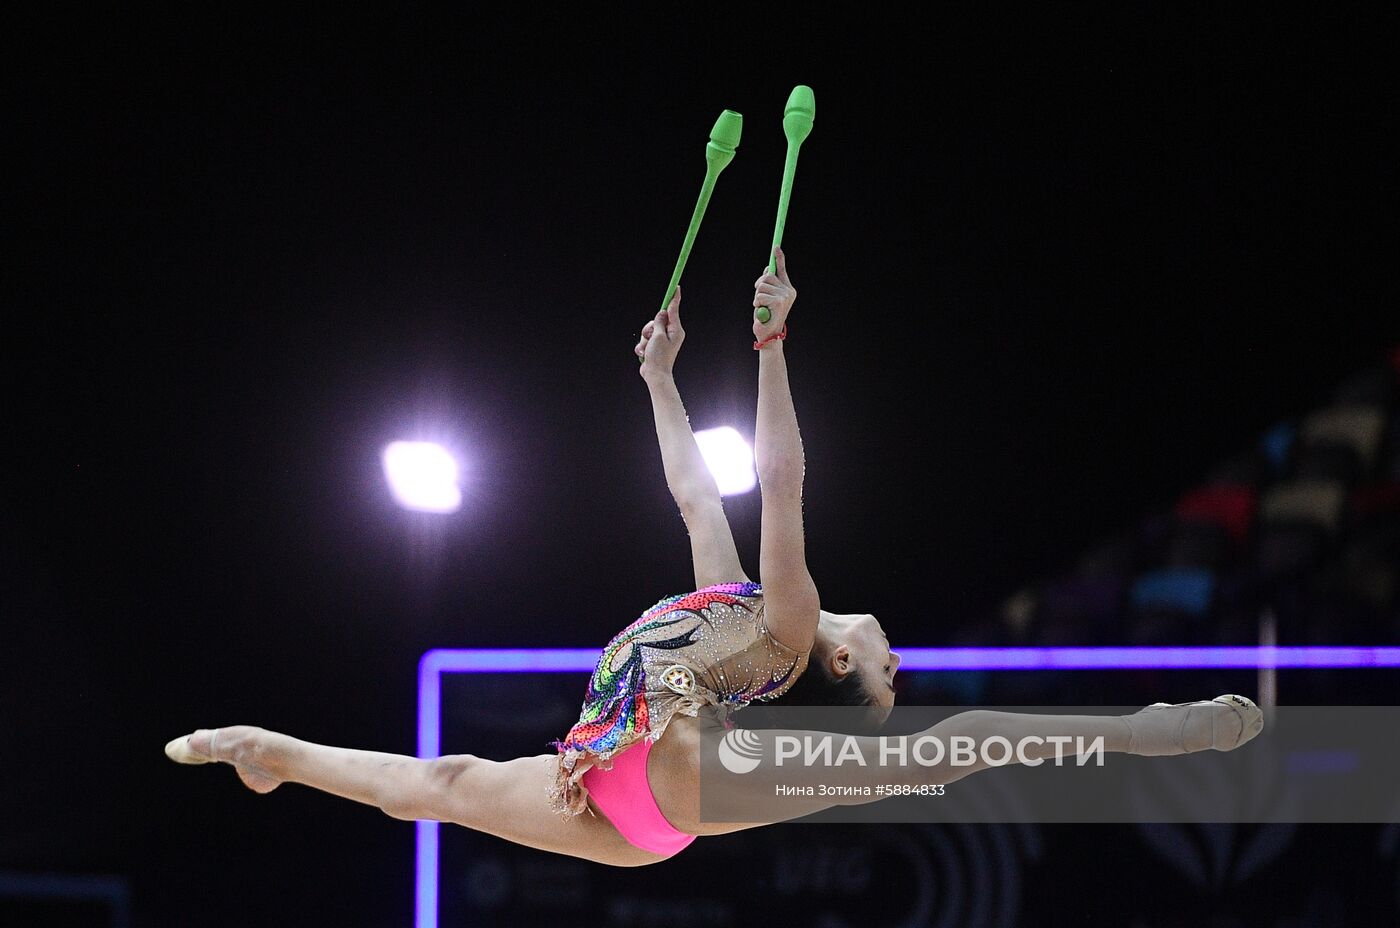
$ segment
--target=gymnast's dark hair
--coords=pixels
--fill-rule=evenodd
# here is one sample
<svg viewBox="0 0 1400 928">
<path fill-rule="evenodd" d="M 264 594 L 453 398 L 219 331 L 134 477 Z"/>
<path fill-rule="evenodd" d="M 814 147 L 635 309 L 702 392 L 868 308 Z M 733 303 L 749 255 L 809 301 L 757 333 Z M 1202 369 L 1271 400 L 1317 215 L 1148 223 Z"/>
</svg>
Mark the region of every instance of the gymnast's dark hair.
<svg viewBox="0 0 1400 928">
<path fill-rule="evenodd" d="M 806 669 L 786 692 L 764 704 L 779 706 L 869 706 L 876 704 L 861 673 L 853 668 L 845 674 L 838 677 L 822 662 L 816 660 L 814 656 Z"/>
<path fill-rule="evenodd" d="M 761 705 L 782 709 L 790 708 L 811 709 L 810 720 L 802 716 L 789 715 L 774 721 L 780 727 L 816 728 L 835 734 L 867 735 L 875 733 L 883 725 L 883 718 L 863 676 L 854 668 L 839 677 L 823 662 L 814 657 L 791 688 L 775 699 L 762 701 Z M 836 712 L 817 712 L 822 707 L 836 707 Z"/>
</svg>

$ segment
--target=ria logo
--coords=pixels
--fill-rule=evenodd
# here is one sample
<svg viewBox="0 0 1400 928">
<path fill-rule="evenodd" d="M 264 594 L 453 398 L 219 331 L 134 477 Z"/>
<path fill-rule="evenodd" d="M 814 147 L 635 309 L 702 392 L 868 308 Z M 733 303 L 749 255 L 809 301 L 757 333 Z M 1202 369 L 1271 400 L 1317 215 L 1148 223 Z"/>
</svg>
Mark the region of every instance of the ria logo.
<svg viewBox="0 0 1400 928">
<path fill-rule="evenodd" d="M 743 729 L 731 729 L 723 737 L 718 747 L 719 758 L 725 769 L 732 773 L 743 774 L 751 772 L 759 765 L 762 754 L 762 741 L 754 732 Z"/>
</svg>

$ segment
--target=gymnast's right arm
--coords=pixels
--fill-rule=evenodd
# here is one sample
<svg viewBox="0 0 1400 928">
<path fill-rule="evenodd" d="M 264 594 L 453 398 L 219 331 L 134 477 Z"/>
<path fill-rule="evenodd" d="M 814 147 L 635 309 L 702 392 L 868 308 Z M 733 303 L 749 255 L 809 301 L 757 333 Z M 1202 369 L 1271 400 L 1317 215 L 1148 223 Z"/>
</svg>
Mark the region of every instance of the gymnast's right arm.
<svg viewBox="0 0 1400 928">
<path fill-rule="evenodd" d="M 685 334 L 680 322 L 680 287 L 666 308 L 645 325 L 634 351 L 642 362 L 640 372 L 648 386 L 652 402 L 656 429 L 668 486 L 680 510 L 690 535 L 696 586 L 699 589 L 725 582 L 746 582 L 750 580 L 742 568 L 716 483 L 705 464 L 691 430 L 672 372 L 674 361 Z"/>
<path fill-rule="evenodd" d="M 754 306 L 766 305 L 772 314 L 768 323 L 753 322 L 759 357 L 759 390 L 754 454 L 762 492 L 760 579 L 764 592 L 766 626 L 774 640 L 802 654 L 812 649 L 820 615 L 819 597 L 805 560 L 805 545 L 802 518 L 802 495 L 805 465 L 804 453 L 792 400 L 781 336 L 786 330 L 785 321 L 797 295 L 787 273 L 784 253 L 776 250 L 776 275 L 765 273 L 755 284 Z"/>
</svg>

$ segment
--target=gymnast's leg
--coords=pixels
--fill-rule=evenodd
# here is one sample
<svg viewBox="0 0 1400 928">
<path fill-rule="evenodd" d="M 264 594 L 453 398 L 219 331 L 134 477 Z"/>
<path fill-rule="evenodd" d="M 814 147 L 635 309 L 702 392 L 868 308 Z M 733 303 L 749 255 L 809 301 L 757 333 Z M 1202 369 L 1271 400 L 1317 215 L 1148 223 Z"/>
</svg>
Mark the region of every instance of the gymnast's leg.
<svg viewBox="0 0 1400 928">
<path fill-rule="evenodd" d="M 1080 743 L 1092 750 L 1096 743 L 1106 752 L 1135 754 L 1145 756 L 1167 756 L 1209 750 L 1231 751 L 1253 739 L 1263 728 L 1262 713 L 1253 702 L 1243 697 L 1230 695 L 1186 704 L 1158 704 L 1125 716 L 1025 714 L 987 710 L 972 710 L 955 715 L 931 727 L 927 733 L 944 740 L 960 736 L 979 742 L 997 736 L 1017 746 L 1026 760 L 1048 760 L 1061 756 L 1074 756 Z M 942 769 L 943 782 L 950 782 L 988 767 L 979 753 L 975 763 Z"/>
<path fill-rule="evenodd" d="M 552 810 L 547 796 L 555 776 L 557 756 L 550 754 L 499 762 L 468 755 L 451 755 L 429 760 L 402 755 L 319 745 L 255 727 L 237 726 L 200 731 L 167 744 L 166 753 L 181 763 L 223 762 L 234 766 L 247 787 L 266 794 L 283 783 L 296 783 L 379 808 L 391 817 L 404 820 L 432 820 L 457 824 L 526 846 L 619 866 L 637 866 L 665 859 L 627 843 L 606 818 L 589 810 L 579 815 L 562 815 Z"/>
<path fill-rule="evenodd" d="M 1160 756 L 1193 753 L 1206 750 L 1232 751 L 1256 737 L 1263 728 L 1262 713 L 1250 699 L 1231 695 L 1194 703 L 1173 705 L 1158 704 L 1128 715 L 1072 715 L 1007 712 L 977 709 L 956 714 L 909 738 L 930 737 L 950 747 L 936 763 L 883 764 L 886 739 L 872 735 L 850 738 L 863 763 L 772 765 L 726 780 L 726 787 L 758 814 L 757 820 L 704 824 L 702 834 L 718 834 L 812 814 L 835 805 L 861 805 L 880 801 L 886 794 L 861 787 L 903 785 L 950 784 L 992 766 L 981 749 L 953 758 L 953 738 L 967 739 L 968 746 L 985 744 L 989 738 L 1004 738 L 1008 744 L 1005 764 L 1074 758 L 1081 751 Z M 761 743 L 760 756 L 777 756 L 777 737 L 788 737 L 798 742 L 822 732 L 751 729 L 749 733 Z M 770 802 L 778 788 L 804 787 L 808 792 L 784 793 L 781 805 Z M 848 793 L 829 793 L 827 787 L 857 787 Z"/>
</svg>

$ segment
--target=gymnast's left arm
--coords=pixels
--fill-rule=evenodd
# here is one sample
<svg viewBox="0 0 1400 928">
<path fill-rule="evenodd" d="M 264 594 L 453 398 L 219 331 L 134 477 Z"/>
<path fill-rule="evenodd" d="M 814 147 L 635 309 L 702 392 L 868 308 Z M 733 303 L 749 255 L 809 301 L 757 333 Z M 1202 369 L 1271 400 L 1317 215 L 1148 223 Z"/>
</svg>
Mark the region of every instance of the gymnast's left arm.
<svg viewBox="0 0 1400 928">
<path fill-rule="evenodd" d="M 666 308 L 645 325 L 634 351 L 641 361 L 640 374 L 649 387 L 658 439 L 668 486 L 680 510 L 690 535 L 696 585 L 698 589 L 725 582 L 745 582 L 749 580 L 742 568 L 717 485 L 705 464 L 691 430 L 685 410 L 673 377 L 673 364 L 685 334 L 680 321 L 680 287 Z"/>
</svg>

